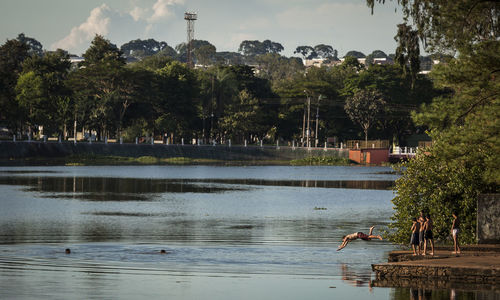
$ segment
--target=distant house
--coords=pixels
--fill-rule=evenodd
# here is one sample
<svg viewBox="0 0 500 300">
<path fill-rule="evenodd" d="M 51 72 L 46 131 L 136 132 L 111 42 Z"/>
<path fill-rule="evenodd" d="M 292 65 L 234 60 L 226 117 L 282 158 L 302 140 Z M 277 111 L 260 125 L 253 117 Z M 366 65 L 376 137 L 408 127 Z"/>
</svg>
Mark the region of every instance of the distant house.
<svg viewBox="0 0 500 300">
<path fill-rule="evenodd" d="M 376 65 L 383 65 L 394 64 L 394 61 L 391 59 L 387 57 L 383 58 L 373 58 L 373 64 Z"/>
<path fill-rule="evenodd" d="M 306 68 L 313 67 L 317 67 L 319 68 L 323 66 L 330 67 L 343 63 L 342 62 L 341 60 L 337 60 L 330 58 L 316 58 L 314 59 L 303 59 L 303 63 Z"/>
<path fill-rule="evenodd" d="M 71 56 L 69 59 L 72 65 L 77 65 L 79 63 L 84 61 L 85 59 L 85 58 L 78 56 Z"/>
</svg>

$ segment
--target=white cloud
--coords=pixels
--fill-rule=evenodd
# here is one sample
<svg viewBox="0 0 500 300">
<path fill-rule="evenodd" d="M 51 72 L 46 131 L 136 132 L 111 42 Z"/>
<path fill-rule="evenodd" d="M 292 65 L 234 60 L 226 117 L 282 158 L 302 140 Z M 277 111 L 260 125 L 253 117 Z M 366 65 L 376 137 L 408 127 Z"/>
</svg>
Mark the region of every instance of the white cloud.
<svg viewBox="0 0 500 300">
<path fill-rule="evenodd" d="M 145 18 L 145 15 L 148 13 L 149 9 L 136 6 L 136 7 L 133 8 L 129 13 L 136 22 Z"/>
<path fill-rule="evenodd" d="M 122 11 L 112 8 L 105 4 L 92 9 L 89 16 L 84 22 L 77 26 L 73 27 L 68 35 L 51 45 L 51 49 L 61 48 L 69 51 L 73 53 L 83 52 L 89 44 L 96 34 L 102 35 L 118 46 L 133 39 L 155 37 L 160 40 L 165 33 L 160 24 L 174 14 L 176 6 L 182 4 L 185 0 L 157 0 L 151 7 L 142 7 L 135 4 L 130 10 Z"/>
<path fill-rule="evenodd" d="M 148 18 L 148 22 L 152 23 L 160 21 L 172 16 L 172 7 L 179 4 L 183 4 L 185 0 L 157 0 L 155 4 L 153 6 L 153 14 L 152 16 Z"/>
<path fill-rule="evenodd" d="M 72 28 L 70 34 L 58 41 L 51 45 L 51 49 L 59 48 L 69 50 L 76 49 L 84 43 L 89 41 L 97 34 L 103 35 L 107 35 L 110 23 L 110 18 L 108 15 L 110 9 L 105 3 L 100 6 L 95 8 L 91 11 L 90 15 L 86 21 L 80 25 L 76 27 Z"/>
</svg>

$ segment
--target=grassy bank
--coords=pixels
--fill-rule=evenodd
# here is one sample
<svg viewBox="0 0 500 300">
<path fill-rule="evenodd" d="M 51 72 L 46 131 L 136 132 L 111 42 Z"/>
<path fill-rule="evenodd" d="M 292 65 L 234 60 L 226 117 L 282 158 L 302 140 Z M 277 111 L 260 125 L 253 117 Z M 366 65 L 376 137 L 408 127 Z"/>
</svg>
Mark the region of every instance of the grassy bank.
<svg viewBox="0 0 500 300">
<path fill-rule="evenodd" d="M 306 165 L 313 165 L 334 166 L 341 166 L 348 165 L 352 164 L 352 160 L 351 162 L 348 158 L 336 157 L 306 157 L 306 158 L 294 160 L 290 161 L 290 164 L 293 165 L 299 166 Z"/>
<path fill-rule="evenodd" d="M 292 160 L 224 160 L 193 158 L 181 157 L 161 158 L 152 156 L 130 157 L 126 156 L 96 155 L 92 154 L 90 155 L 75 155 L 64 157 L 51 158 L 41 157 L 35 157 L 19 159 L 13 159 L 0 161 L 0 165 L 60 165 L 75 166 L 108 165 L 226 165 L 230 166 L 253 165 L 284 165 L 305 166 L 309 165 L 328 166 L 349 165 L 353 164 L 349 159 L 336 157 L 307 157 L 302 159 Z"/>
</svg>

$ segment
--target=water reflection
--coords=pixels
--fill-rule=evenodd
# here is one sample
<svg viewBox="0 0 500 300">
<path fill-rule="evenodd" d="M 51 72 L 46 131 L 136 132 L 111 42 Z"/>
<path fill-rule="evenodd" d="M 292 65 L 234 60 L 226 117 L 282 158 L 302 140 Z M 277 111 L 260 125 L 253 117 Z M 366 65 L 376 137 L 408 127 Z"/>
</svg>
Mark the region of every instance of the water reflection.
<svg viewBox="0 0 500 300">
<path fill-rule="evenodd" d="M 371 291 L 371 274 L 362 273 L 357 275 L 356 271 L 351 268 L 346 264 L 342 264 L 341 267 L 342 280 L 347 283 L 353 286 L 358 287 L 368 287 Z"/>
<path fill-rule="evenodd" d="M 394 288 L 393 293 L 392 291 L 391 299 L 396 300 L 442 300 L 483 300 L 489 299 L 493 300 L 500 299 L 500 294 L 494 291 L 488 290 L 478 291 L 461 289 L 461 290 L 456 289 L 442 290 L 434 290 L 427 288 Z"/>
<path fill-rule="evenodd" d="M 202 185 L 182 180 L 152 179 L 118 178 L 94 177 L 12 177 L 0 176 L 0 184 L 7 185 L 11 185 L 28 186 L 30 192 L 59 193 L 45 197 L 66 198 L 74 198 L 92 201 L 142 201 L 151 200 L 151 195 L 163 193 L 219 193 L 229 191 L 240 191 L 246 189 L 239 187 L 234 187 L 228 188 L 220 186 L 208 185 Z"/>
<path fill-rule="evenodd" d="M 218 193 L 222 192 L 247 190 L 249 185 L 264 186 L 277 186 L 323 188 L 363 189 L 384 190 L 392 189 L 394 181 L 380 180 L 283 180 L 241 179 L 149 179 L 127 178 L 87 177 L 26 177 L 0 176 L 0 184 L 28 186 L 31 191 L 62 193 L 74 193 L 58 195 L 57 197 L 84 198 L 88 200 L 102 200 L 117 201 L 126 199 L 139 201 L 145 199 L 140 196 L 129 196 L 133 194 L 181 193 Z M 124 197 L 121 195 L 129 195 Z"/>
</svg>

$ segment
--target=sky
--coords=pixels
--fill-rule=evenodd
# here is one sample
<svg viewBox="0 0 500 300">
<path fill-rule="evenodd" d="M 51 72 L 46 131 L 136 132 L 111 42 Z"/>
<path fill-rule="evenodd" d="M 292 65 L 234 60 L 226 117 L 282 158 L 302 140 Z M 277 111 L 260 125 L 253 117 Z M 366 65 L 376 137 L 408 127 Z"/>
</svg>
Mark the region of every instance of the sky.
<svg viewBox="0 0 500 300">
<path fill-rule="evenodd" d="M 365 0 L 246 0 L 241 1 L 219 0 L 0 0 L 0 43 L 2 44 L 8 39 L 15 39 L 20 32 L 38 40 L 46 50 L 64 49 L 73 54 L 81 55 L 89 46 L 96 33 L 102 35 L 118 46 L 135 39 L 153 39 L 166 42 L 172 47 L 187 40 L 186 25 L 183 12 L 195 12 L 199 15 L 194 26 L 195 30 L 194 38 L 208 41 L 215 45 L 218 51 L 237 51 L 240 43 L 244 40 L 271 40 L 282 44 L 285 49 L 281 54 L 291 57 L 296 46 L 326 44 L 338 50 L 340 56 L 353 49 L 368 54 L 375 50 L 382 50 L 388 54 L 395 52 L 396 44 L 394 38 L 397 30 L 396 25 L 402 22 L 402 14 L 393 1 L 386 1 L 385 5 L 376 6 L 373 16 Z"/>
</svg>

